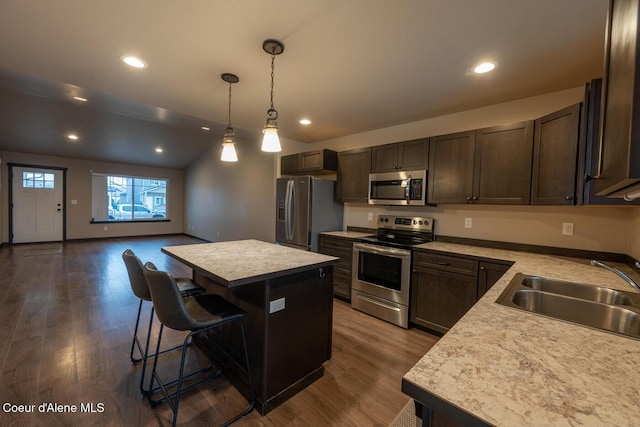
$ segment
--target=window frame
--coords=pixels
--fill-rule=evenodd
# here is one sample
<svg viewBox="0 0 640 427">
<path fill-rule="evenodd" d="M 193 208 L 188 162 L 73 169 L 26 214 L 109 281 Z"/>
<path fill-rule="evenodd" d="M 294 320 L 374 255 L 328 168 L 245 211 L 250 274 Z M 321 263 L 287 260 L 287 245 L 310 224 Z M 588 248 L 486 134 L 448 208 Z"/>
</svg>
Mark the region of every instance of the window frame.
<svg viewBox="0 0 640 427">
<path fill-rule="evenodd" d="M 165 178 L 106 173 L 92 172 L 92 195 L 91 199 L 92 213 L 91 223 L 127 223 L 150 222 L 169 222 L 170 220 L 167 202 L 169 198 L 170 178 Z M 164 190 L 160 196 L 153 194 L 148 197 L 155 206 L 159 196 L 163 198 L 164 204 L 161 211 L 163 216 L 152 216 L 148 218 L 135 218 L 135 212 L 139 211 L 138 207 L 143 207 L 146 212 L 152 215 L 159 210 L 148 207 L 144 202 L 144 198 L 140 199 L 137 187 L 143 187 L 143 194 L 150 191 L 144 188 L 163 186 Z M 129 207 L 121 210 L 130 213 L 131 218 L 116 218 L 115 213 L 118 207 Z M 110 186 L 118 185 L 125 190 L 113 196 L 114 191 L 109 191 Z M 106 191 L 101 197 L 96 197 L 96 192 Z M 121 181 L 114 185 L 114 178 Z M 120 202 L 123 196 L 127 200 Z M 106 207 L 101 203 L 106 203 Z M 105 195 L 106 199 L 102 200 Z"/>
</svg>

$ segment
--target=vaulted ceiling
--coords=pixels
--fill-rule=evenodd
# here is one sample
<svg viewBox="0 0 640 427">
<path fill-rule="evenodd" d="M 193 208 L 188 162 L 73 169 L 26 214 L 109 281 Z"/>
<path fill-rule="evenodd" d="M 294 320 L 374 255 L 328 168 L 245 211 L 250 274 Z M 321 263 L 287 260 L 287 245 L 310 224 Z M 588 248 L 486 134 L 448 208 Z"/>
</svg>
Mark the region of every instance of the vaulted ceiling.
<svg viewBox="0 0 640 427">
<path fill-rule="evenodd" d="M 284 42 L 285 51 L 275 59 L 275 106 L 278 111 L 281 137 L 308 143 L 578 86 L 602 73 L 607 0 L 396 0 L 250 0 L 224 1 L 210 0 L 168 1 L 4 0 L 0 7 L 0 149 L 180 168 L 186 166 L 214 144 L 219 146 L 227 121 L 228 84 L 221 80 L 220 73 L 231 72 L 241 79 L 233 85 L 232 122 L 243 142 L 257 144 L 269 104 L 271 57 L 261 49 L 263 40 L 272 37 Z M 146 61 L 149 67 L 138 71 L 122 64 L 121 55 L 136 54 Z M 487 58 L 499 64 L 492 73 L 473 75 L 471 67 Z M 68 142 L 66 133 L 75 132 L 81 139 Z M 297 121 L 308 117 L 313 123 L 305 127 Z M 73 100 L 73 95 L 88 98 L 84 104 Z M 165 150 L 161 156 L 152 152 L 160 145 Z"/>
</svg>

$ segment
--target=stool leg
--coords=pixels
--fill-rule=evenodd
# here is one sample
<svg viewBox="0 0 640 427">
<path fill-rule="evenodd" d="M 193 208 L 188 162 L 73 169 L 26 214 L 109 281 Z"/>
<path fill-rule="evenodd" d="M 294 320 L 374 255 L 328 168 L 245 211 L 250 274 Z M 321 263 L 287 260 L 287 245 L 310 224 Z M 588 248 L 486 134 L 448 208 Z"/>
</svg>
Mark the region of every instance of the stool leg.
<svg viewBox="0 0 640 427">
<path fill-rule="evenodd" d="M 239 320 L 242 338 L 246 371 L 250 393 L 250 397 L 249 406 L 243 411 L 237 415 L 223 423 L 221 427 L 226 427 L 243 417 L 249 414 L 254 409 L 255 403 L 255 398 L 252 384 L 251 371 L 249 361 L 248 351 L 246 341 L 244 326 L 242 320 Z"/>
<path fill-rule="evenodd" d="M 154 314 L 154 309 L 152 305 L 150 316 L 148 331 L 143 360 L 140 384 L 140 390 L 143 395 L 151 394 L 152 387 L 150 386 L 148 390 L 145 390 L 143 385 L 146 371 L 147 361 L 149 357 L 149 346 L 151 338 L 152 329 Z M 157 343 L 160 344 L 160 338 Z M 159 349 L 157 349 L 156 352 L 157 353 Z"/>
<path fill-rule="evenodd" d="M 138 311 L 134 331 L 131 348 L 130 356 L 131 362 L 135 364 L 144 359 L 141 358 L 134 358 L 134 355 L 133 355 L 136 344 L 138 345 L 138 349 L 142 356 L 142 350 L 137 337 L 137 333 L 139 325 L 140 318 L 143 301 L 144 300 L 140 299 Z M 143 357 L 144 358 L 144 354 Z"/>
<path fill-rule="evenodd" d="M 156 371 L 158 358 L 160 352 L 159 352 L 164 325 L 161 322 L 156 348 L 152 370 L 149 389 L 150 393 L 148 394 L 148 398 L 151 405 L 159 403 L 152 400 L 152 395 L 151 391 L 153 391 L 154 381 L 157 375 Z M 162 389 L 162 385 L 160 382 L 160 386 Z"/>
<path fill-rule="evenodd" d="M 186 356 L 186 352 L 189 341 L 193 334 L 193 331 L 185 338 L 184 343 L 182 349 L 181 360 L 178 378 L 177 383 L 177 388 L 175 394 L 175 401 L 173 407 L 174 412 L 172 426 L 175 427 L 177 422 L 179 404 L 182 388 L 183 377 L 184 371 L 184 367 Z"/>
</svg>

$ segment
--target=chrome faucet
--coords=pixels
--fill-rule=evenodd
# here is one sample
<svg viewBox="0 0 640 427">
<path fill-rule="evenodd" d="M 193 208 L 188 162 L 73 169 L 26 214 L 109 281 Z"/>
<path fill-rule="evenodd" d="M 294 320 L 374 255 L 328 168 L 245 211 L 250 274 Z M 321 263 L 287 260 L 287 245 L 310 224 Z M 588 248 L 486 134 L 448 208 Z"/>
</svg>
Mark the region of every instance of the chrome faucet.
<svg viewBox="0 0 640 427">
<path fill-rule="evenodd" d="M 632 279 L 627 275 L 618 269 L 614 267 L 608 265 L 600 261 L 595 260 L 591 260 L 590 265 L 604 268 L 616 274 L 623 279 L 628 283 L 634 287 L 640 293 L 640 286 Z"/>
</svg>

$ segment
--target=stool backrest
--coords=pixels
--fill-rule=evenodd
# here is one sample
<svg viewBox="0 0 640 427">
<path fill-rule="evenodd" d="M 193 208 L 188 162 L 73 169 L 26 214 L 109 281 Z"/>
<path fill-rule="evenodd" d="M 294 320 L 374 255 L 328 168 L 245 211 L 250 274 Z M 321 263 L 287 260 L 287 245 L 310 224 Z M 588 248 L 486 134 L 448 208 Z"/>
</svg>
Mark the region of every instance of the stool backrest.
<svg viewBox="0 0 640 427">
<path fill-rule="evenodd" d="M 151 296 L 146 279 L 144 275 L 144 268 L 142 263 L 140 260 L 131 249 L 126 249 L 122 255 L 123 260 L 127 269 L 128 274 L 131 287 L 133 292 L 137 297 L 147 301 L 151 301 Z"/>
<path fill-rule="evenodd" d="M 144 266 L 144 275 L 147 281 L 156 314 L 163 325 L 175 330 L 189 330 L 194 328 L 194 324 L 193 319 L 186 309 L 184 300 L 172 275 L 163 271 L 158 271 L 153 263 L 147 262 Z"/>
</svg>

